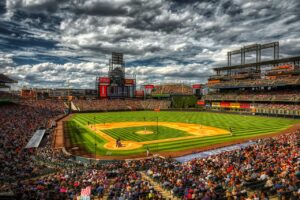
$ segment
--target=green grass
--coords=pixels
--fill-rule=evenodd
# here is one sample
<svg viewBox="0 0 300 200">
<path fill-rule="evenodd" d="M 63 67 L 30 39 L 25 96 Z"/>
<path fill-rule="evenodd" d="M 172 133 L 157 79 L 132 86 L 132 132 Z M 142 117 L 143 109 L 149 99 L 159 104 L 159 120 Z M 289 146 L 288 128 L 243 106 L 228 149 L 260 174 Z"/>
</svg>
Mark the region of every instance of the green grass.
<svg viewBox="0 0 300 200">
<path fill-rule="evenodd" d="M 135 150 L 119 151 L 120 150 L 113 151 L 104 149 L 103 145 L 107 142 L 96 135 L 90 129 L 86 128 L 86 124 L 101 123 L 136 121 L 149 121 L 153 122 L 157 121 L 166 122 L 179 122 L 200 124 L 225 129 L 232 128 L 234 136 L 224 135 L 205 137 L 194 139 L 186 139 L 161 143 L 151 144 L 147 145 L 151 152 L 172 151 L 177 151 L 191 148 L 200 147 L 227 142 L 233 140 L 263 135 L 278 132 L 287 128 L 294 124 L 299 123 L 300 120 L 287 119 L 283 118 L 272 118 L 256 116 L 246 116 L 231 114 L 214 113 L 204 112 L 163 112 L 141 111 L 139 112 L 117 112 L 76 114 L 68 121 L 65 128 L 68 130 L 68 133 L 71 138 L 71 142 L 75 145 L 82 145 L 86 147 L 87 151 L 94 152 L 95 137 L 97 145 L 96 152 L 99 155 L 130 155 L 142 153 L 146 152 L 146 146 Z M 138 137 L 134 130 L 143 130 L 143 127 L 134 127 L 117 129 L 105 130 L 105 132 L 115 138 L 120 136 L 122 140 L 148 141 L 153 140 L 180 137 L 188 134 L 184 132 L 166 127 L 159 126 L 159 139 L 157 134 L 145 135 L 139 135 Z M 156 126 L 152 127 L 156 133 Z"/>
<path fill-rule="evenodd" d="M 140 127 L 142 126 L 138 127 L 132 127 L 122 128 L 103 130 L 103 132 L 104 132 L 112 137 L 116 139 L 120 138 L 122 140 L 128 140 L 140 142 L 156 140 L 181 137 L 190 136 L 192 135 L 183 131 L 162 126 L 146 126 Z M 135 133 L 138 131 L 143 131 L 144 129 L 145 127 L 147 131 L 151 131 L 154 133 L 152 134 L 144 134 L 146 135 Z"/>
</svg>

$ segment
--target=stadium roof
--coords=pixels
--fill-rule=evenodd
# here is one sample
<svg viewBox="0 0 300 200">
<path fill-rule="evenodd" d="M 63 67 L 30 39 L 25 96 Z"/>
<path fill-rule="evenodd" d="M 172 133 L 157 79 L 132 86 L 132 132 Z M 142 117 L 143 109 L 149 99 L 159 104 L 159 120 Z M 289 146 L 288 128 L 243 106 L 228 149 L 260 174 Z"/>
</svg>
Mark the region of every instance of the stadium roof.
<svg viewBox="0 0 300 200">
<path fill-rule="evenodd" d="M 0 84 L 0 88 L 9 88 L 9 86 L 4 85 Z"/>
<path fill-rule="evenodd" d="M 10 78 L 3 74 L 0 74 L 0 83 L 16 83 L 18 82 Z"/>
<path fill-rule="evenodd" d="M 228 66 L 224 67 L 214 68 L 214 72 L 215 71 L 229 70 L 234 69 L 245 68 L 258 66 L 265 65 L 277 64 L 281 63 L 292 62 L 300 61 L 300 56 L 296 56 L 298 57 L 293 57 L 285 58 L 274 60 L 264 61 L 256 63 L 251 63 L 240 65 Z"/>
<path fill-rule="evenodd" d="M 30 148 L 37 147 L 35 148 L 39 147 L 40 144 L 43 138 L 46 131 L 45 129 L 38 129 L 40 130 L 36 130 L 36 131 L 29 141 L 25 147 L 26 148 Z"/>
</svg>

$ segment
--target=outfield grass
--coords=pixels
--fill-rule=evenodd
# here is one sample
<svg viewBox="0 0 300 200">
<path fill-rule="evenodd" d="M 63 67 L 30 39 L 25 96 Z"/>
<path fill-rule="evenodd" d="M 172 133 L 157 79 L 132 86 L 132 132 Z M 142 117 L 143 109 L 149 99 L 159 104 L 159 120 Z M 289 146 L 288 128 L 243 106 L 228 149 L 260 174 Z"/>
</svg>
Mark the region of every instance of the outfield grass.
<svg viewBox="0 0 300 200">
<path fill-rule="evenodd" d="M 99 155 L 131 155 L 139 153 L 143 153 L 146 151 L 146 147 L 138 148 L 140 149 L 122 151 L 118 150 L 107 150 L 102 147 L 107 141 L 94 134 L 86 125 L 95 123 L 98 124 L 102 123 L 136 121 L 155 121 L 157 120 L 163 122 L 179 122 L 201 124 L 206 126 L 210 126 L 228 130 L 230 127 L 233 131 L 233 136 L 225 135 L 212 136 L 193 139 L 187 139 L 176 141 L 171 141 L 157 144 L 150 144 L 146 146 L 153 152 L 170 151 L 176 151 L 205 146 L 226 142 L 233 140 L 274 133 L 284 130 L 292 125 L 300 122 L 299 120 L 279 118 L 273 118 L 257 116 L 246 116 L 231 114 L 196 112 L 163 112 L 142 111 L 138 112 L 118 112 L 94 113 L 74 114 L 72 118 L 67 122 L 66 127 L 68 129 L 68 133 L 74 146 L 79 145 L 84 145 L 89 152 L 94 152 L 95 138 L 97 143 L 96 153 Z M 115 138 L 122 136 L 121 140 L 129 140 L 142 141 L 157 140 L 157 135 L 140 135 L 138 138 L 133 131 L 142 127 L 131 127 L 129 128 L 123 128 L 119 130 L 113 129 L 109 130 L 105 130 L 105 132 Z M 182 131 L 173 129 L 166 127 L 158 127 L 161 129 L 165 129 L 160 139 L 179 137 L 186 133 Z"/>
</svg>

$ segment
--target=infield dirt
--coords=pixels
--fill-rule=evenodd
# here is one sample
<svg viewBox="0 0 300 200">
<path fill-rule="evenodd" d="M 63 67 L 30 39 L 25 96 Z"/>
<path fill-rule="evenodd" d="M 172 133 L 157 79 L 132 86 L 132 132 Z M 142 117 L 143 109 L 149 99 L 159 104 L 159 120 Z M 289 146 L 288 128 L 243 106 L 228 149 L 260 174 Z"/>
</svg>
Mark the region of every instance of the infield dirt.
<svg viewBox="0 0 300 200">
<path fill-rule="evenodd" d="M 226 130 L 213 127 L 205 126 L 199 124 L 181 123 L 175 122 L 120 122 L 116 122 L 112 123 L 107 123 L 92 125 L 87 126 L 93 131 L 96 132 L 99 136 L 108 142 L 103 147 L 110 150 L 130 150 L 139 148 L 144 145 L 157 143 L 173 141 L 180 140 L 196 138 L 207 136 L 211 136 L 223 134 L 229 134 L 229 130 Z M 142 142 L 130 141 L 122 141 L 122 146 L 117 148 L 116 140 L 112 137 L 103 132 L 102 130 L 122 128 L 133 127 L 154 126 L 163 126 L 184 131 L 192 135 L 190 136 L 172 138 Z M 140 131 L 143 132 L 143 130 Z"/>
</svg>

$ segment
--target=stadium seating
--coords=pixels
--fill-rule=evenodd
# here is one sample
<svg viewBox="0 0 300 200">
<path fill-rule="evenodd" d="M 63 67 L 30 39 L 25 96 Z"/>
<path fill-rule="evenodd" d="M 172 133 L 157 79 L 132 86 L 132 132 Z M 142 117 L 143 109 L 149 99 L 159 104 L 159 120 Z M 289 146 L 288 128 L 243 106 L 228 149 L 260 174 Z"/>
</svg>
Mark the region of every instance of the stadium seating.
<svg viewBox="0 0 300 200">
<path fill-rule="evenodd" d="M 292 105 L 286 104 L 270 103 L 268 104 L 256 104 L 256 107 L 259 108 L 272 109 L 276 109 L 291 110 L 300 110 L 300 105 L 296 105 L 290 104 Z"/>
<path fill-rule="evenodd" d="M 274 90 L 268 91 L 264 90 L 258 91 L 252 91 L 246 90 L 244 91 L 235 91 L 227 92 L 215 93 L 211 93 L 205 96 L 205 100 L 213 100 L 234 101 L 266 101 L 268 102 L 273 101 L 290 102 L 294 102 L 299 101 L 300 97 L 300 94 L 298 90 Z"/>
<path fill-rule="evenodd" d="M 91 111 L 96 110 L 100 111 L 117 110 L 151 110 L 159 108 L 160 109 L 168 109 L 170 106 L 170 101 L 160 100 L 155 100 L 151 99 L 147 100 L 140 100 L 124 99 L 126 100 L 118 99 L 113 99 L 111 100 L 105 99 L 101 100 L 73 100 L 73 102 L 77 108 L 81 111 Z"/>
<path fill-rule="evenodd" d="M 21 178 L 31 177 L 40 174 L 44 170 L 44 166 L 35 165 L 29 157 L 34 154 L 34 150 L 30 149 L 29 150 L 23 149 L 31 136 L 33 135 L 34 131 L 40 127 L 48 127 L 48 120 L 63 113 L 64 108 L 62 102 L 42 101 L 24 101 L 19 104 L 10 104 L 1 106 L 0 119 L 0 138 L 1 136 L 0 145 L 0 154 L 1 160 L 6 161 L 0 163 L 1 173 L 0 179 L 9 181 Z"/>
<path fill-rule="evenodd" d="M 236 199 L 242 196 L 249 197 L 249 199 L 256 199 L 255 197 L 262 199 L 276 195 L 280 198 L 288 198 L 296 199 L 300 197 L 299 186 L 300 188 L 300 165 L 296 155 L 299 155 L 296 145 L 295 139 L 298 132 L 269 139 L 259 140 L 256 144 L 240 150 L 222 153 L 217 155 L 202 159 L 195 159 L 183 164 L 170 160 L 163 161 L 157 165 L 152 165 L 146 173 L 177 197 L 188 199 Z M 252 195 L 248 196 L 247 191 L 252 191 Z"/>
<path fill-rule="evenodd" d="M 156 85 L 154 91 L 153 90 L 152 94 L 175 94 L 188 95 L 192 95 L 193 93 L 193 91 L 191 87 L 187 85 L 181 84 L 164 84 L 162 85 Z"/>
<path fill-rule="evenodd" d="M 41 126 L 47 126 L 48 122 L 63 113 L 65 106 L 62 101 L 24 101 L 19 104 L 5 105 L 1 107 L 0 118 L 0 154 L 1 160 L 0 165 L 1 169 L 0 192 L 10 192 L 15 199 L 76 199 L 83 191 L 90 189 L 92 199 L 163 199 L 162 194 L 153 183 L 160 185 L 163 191 L 179 199 L 247 199 L 251 200 L 260 199 L 267 199 L 271 196 L 283 199 L 300 199 L 300 175 L 299 148 L 298 143 L 300 131 L 295 129 L 289 133 L 270 138 L 256 140 L 254 144 L 242 149 L 226 152 L 204 158 L 196 158 L 185 163 L 181 163 L 173 159 L 156 157 L 149 159 L 145 159 L 126 161 L 102 162 L 95 164 L 87 165 L 60 151 L 51 149 L 51 143 L 53 136 L 53 132 L 49 132 L 44 146 L 40 148 L 27 150 L 23 148 L 35 130 Z M 125 106 L 140 106 L 141 104 L 125 100 Z M 124 108 L 124 100 L 114 102 L 117 108 Z M 145 107 L 150 107 L 151 101 L 143 101 Z M 110 103 L 106 102 L 106 107 L 116 109 Z M 98 102 L 92 102 L 89 106 L 98 106 Z M 146 180 L 143 174 L 149 177 L 153 181 Z"/>
<path fill-rule="evenodd" d="M 2 91 L 0 91 L 0 101 L 3 100 L 18 100 L 19 98 L 20 97 L 16 95 L 8 92 Z"/>
<path fill-rule="evenodd" d="M 269 79 L 257 79 L 251 80 L 247 79 L 243 80 L 233 80 L 221 82 L 213 84 L 210 84 L 210 87 L 213 88 L 234 88 L 251 87 L 255 87 L 274 86 L 293 85 L 299 85 L 300 83 L 300 77 L 281 77 L 283 78 L 278 78 L 273 80 Z"/>
</svg>

